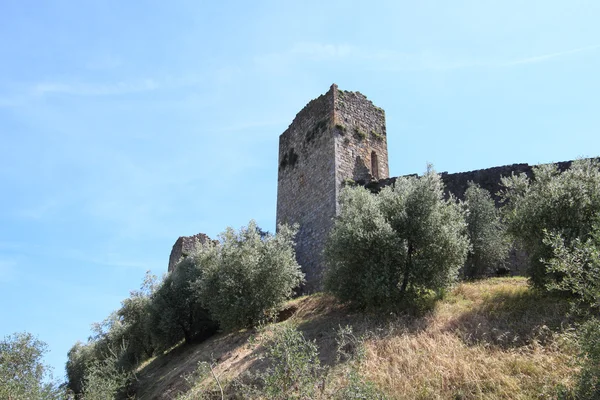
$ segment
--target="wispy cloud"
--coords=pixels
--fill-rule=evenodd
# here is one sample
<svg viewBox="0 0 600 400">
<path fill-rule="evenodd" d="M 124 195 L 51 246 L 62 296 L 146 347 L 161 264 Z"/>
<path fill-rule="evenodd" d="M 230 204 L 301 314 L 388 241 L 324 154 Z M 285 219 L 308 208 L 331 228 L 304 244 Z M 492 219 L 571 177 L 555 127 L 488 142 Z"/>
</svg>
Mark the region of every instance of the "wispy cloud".
<svg viewBox="0 0 600 400">
<path fill-rule="evenodd" d="M 50 94 L 65 94 L 83 96 L 95 96 L 118 95 L 142 92 L 154 91 L 160 87 L 158 82 L 152 79 L 146 79 L 141 81 L 131 82 L 125 82 L 98 84 L 84 83 L 73 83 L 47 82 L 35 84 L 31 89 L 32 93 L 39 96 Z"/>
<path fill-rule="evenodd" d="M 12 82 L 10 88 L 0 89 L 0 108 L 7 108 L 23 106 L 29 102 L 42 98 L 55 95 L 65 95 L 75 97 L 87 97 L 120 96 L 164 90 L 195 87 L 211 80 L 205 76 L 190 74 L 177 76 L 165 76 L 158 78 L 151 77 L 143 79 L 126 79 L 115 81 L 92 82 L 83 80 L 49 81 L 16 84 Z M 220 79 L 225 73 L 229 79 L 235 75 L 233 71 L 216 70 L 214 79 Z"/>
<path fill-rule="evenodd" d="M 513 66 L 525 64 L 541 63 L 552 59 L 559 58 L 579 53 L 588 52 L 595 50 L 600 49 L 600 45 L 594 45 L 563 51 L 540 55 L 518 59 L 510 61 L 499 65 L 502 66 Z"/>
<path fill-rule="evenodd" d="M 258 67 L 270 70 L 284 70 L 298 63 L 309 62 L 352 61 L 353 64 L 369 69 L 374 69 L 382 71 L 441 71 L 476 68 L 503 68 L 529 64 L 542 63 L 580 53 L 589 52 L 599 49 L 600 45 L 595 45 L 513 59 L 495 59 L 491 58 L 448 55 L 427 50 L 412 53 L 383 49 L 370 49 L 344 44 L 333 44 L 311 43 L 301 42 L 286 50 L 255 57 L 254 61 Z"/>
</svg>

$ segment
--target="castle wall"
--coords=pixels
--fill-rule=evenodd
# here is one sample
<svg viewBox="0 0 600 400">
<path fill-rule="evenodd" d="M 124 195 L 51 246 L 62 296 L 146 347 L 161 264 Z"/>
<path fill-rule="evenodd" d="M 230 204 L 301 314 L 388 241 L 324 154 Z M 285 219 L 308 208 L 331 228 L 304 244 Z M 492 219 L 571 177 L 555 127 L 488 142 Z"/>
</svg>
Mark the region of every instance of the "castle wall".
<svg viewBox="0 0 600 400">
<path fill-rule="evenodd" d="M 203 244 L 209 242 L 211 239 L 206 235 L 202 233 L 197 234 L 192 236 L 185 236 L 179 237 L 176 241 L 173 246 L 170 254 L 168 268 L 168 272 L 172 272 L 174 268 L 181 260 L 189 255 L 193 254 L 197 248 L 199 244 Z"/>
<path fill-rule="evenodd" d="M 533 166 L 525 163 L 491 167 L 490 168 L 450 174 L 444 171 L 440 174 L 445 187 L 445 192 L 446 196 L 453 195 L 459 199 L 463 200 L 469 182 L 473 182 L 477 184 L 482 188 L 488 190 L 495 202 L 497 207 L 501 206 L 499 193 L 502 188 L 501 183 L 501 178 L 523 173 L 532 179 L 533 175 Z M 528 258 L 525 252 L 517 248 L 513 247 L 510 252 L 509 257 L 510 270 L 512 275 L 521 275 L 525 274 L 528 267 Z M 394 184 L 397 178 L 393 177 L 366 184 L 372 192 L 377 193 L 384 187 L 389 186 Z M 560 171 L 565 171 L 571 166 L 572 161 L 556 162 L 555 164 Z"/>
<path fill-rule="evenodd" d="M 280 137 L 277 213 L 277 223 L 300 224 L 300 229 L 296 238 L 296 257 L 306 275 L 305 293 L 320 290 L 323 261 L 322 254 L 327 237 L 333 225 L 333 220 L 338 210 L 338 193 L 347 178 L 364 183 L 377 178 L 387 178 L 389 174 L 385 120 L 385 113 L 360 93 L 340 91 L 334 83 L 327 93 L 312 101 L 298 113 L 291 125 Z M 373 159 L 374 153 L 377 161 Z"/>
<path fill-rule="evenodd" d="M 304 109 L 299 112 L 290 126 L 279 138 L 279 162 L 277 212 L 277 224 L 292 224 L 296 223 L 300 225 L 296 240 L 296 258 L 306 276 L 306 284 L 303 290 L 307 292 L 318 290 L 321 279 L 322 252 L 326 238 L 332 226 L 336 205 L 335 168 L 335 150 L 331 124 L 333 120 L 333 87 L 329 92 L 310 102 Z"/>
<path fill-rule="evenodd" d="M 334 93 L 335 112 L 334 121 L 336 155 L 336 180 L 338 191 L 346 179 L 350 179 L 362 183 L 367 183 L 373 180 L 389 178 L 389 173 L 385 116 L 384 110 L 376 106 L 361 93 L 338 90 Z"/>
<path fill-rule="evenodd" d="M 529 178 L 533 177 L 533 166 L 525 163 L 520 163 L 464 172 L 454 173 L 442 172 L 440 175 L 444 184 L 446 194 L 452 194 L 459 199 L 464 199 L 464 194 L 470 181 L 474 182 L 484 189 L 488 190 L 495 201 L 497 206 L 500 206 L 500 198 L 497 193 L 502 189 L 501 182 L 501 178 L 510 176 L 512 174 L 518 174 L 525 173 Z M 367 184 L 367 187 L 374 192 L 378 192 L 384 187 L 394 184 L 397 178 L 393 177 Z M 560 171 L 564 171 L 571 166 L 572 161 L 564 161 L 555 163 Z"/>
</svg>

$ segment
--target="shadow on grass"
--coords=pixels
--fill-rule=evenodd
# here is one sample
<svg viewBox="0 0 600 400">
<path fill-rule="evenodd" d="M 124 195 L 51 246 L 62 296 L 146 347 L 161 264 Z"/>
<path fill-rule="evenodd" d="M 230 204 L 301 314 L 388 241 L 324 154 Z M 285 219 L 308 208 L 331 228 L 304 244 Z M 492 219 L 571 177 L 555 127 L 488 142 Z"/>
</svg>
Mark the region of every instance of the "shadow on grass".
<svg viewBox="0 0 600 400">
<path fill-rule="evenodd" d="M 303 315 L 301 306 L 295 317 L 291 319 L 293 324 L 295 318 L 300 321 L 297 327 L 304 335 L 306 339 L 315 341 L 319 349 L 321 363 L 326 366 L 333 366 L 345 360 L 339 360 L 338 345 L 339 331 L 346 327 L 351 327 L 353 336 L 358 340 L 380 338 L 393 334 L 406 333 L 415 333 L 425 330 L 428 325 L 428 318 L 422 318 L 432 312 L 435 302 L 429 300 L 410 305 L 398 305 L 392 309 L 380 310 L 363 310 L 354 308 L 349 305 L 339 303 L 333 296 L 325 294 L 319 294 L 307 300 L 307 303 L 314 301 L 321 303 L 318 308 L 308 304 L 304 306 L 312 311 L 310 315 Z"/>
<path fill-rule="evenodd" d="M 522 288 L 522 290 L 513 290 L 509 289 L 496 290 L 483 296 L 466 311 L 459 314 L 447 323 L 443 330 L 455 333 L 468 345 L 489 345 L 507 348 L 525 346 L 537 343 L 544 345 L 553 339 L 556 333 L 571 325 L 574 321 L 573 317 L 569 315 L 569 304 L 567 300 L 560 297 L 542 293 L 530 288 Z"/>
</svg>

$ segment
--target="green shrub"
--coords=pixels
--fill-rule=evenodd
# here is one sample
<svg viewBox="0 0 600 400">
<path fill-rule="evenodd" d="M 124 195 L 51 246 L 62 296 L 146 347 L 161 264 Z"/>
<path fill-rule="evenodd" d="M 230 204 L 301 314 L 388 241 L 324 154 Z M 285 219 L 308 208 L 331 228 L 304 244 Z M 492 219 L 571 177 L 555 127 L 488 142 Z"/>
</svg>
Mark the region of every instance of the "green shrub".
<svg viewBox="0 0 600 400">
<path fill-rule="evenodd" d="M 346 362 L 345 370 L 346 384 L 337 391 L 334 397 L 337 399 L 383 400 L 387 397 L 371 382 L 362 377 L 359 370 L 360 365 L 364 360 L 366 356 L 366 350 L 364 344 L 364 338 L 355 335 L 351 326 L 340 327 L 337 332 L 336 339 L 337 346 L 336 353 L 336 358 L 339 363 Z"/>
<path fill-rule="evenodd" d="M 581 369 L 578 383 L 576 391 L 576 399 L 600 399 L 600 320 L 596 319 L 592 319 L 585 323 L 580 329 L 580 350 L 579 359 L 581 362 Z"/>
<path fill-rule="evenodd" d="M 318 382 L 326 378 L 318 357 L 318 350 L 315 343 L 305 339 L 302 333 L 293 327 L 286 325 L 275 332 L 273 339 L 267 345 L 266 357 L 270 362 L 270 366 L 263 376 L 264 383 L 263 392 L 269 399 L 305 399 L 317 397 Z"/>
<path fill-rule="evenodd" d="M 101 359 L 97 359 L 91 362 L 87 369 L 84 379 L 83 392 L 82 400 L 112 400 L 116 398 L 118 394 L 124 392 L 127 384 L 131 377 L 131 375 L 121 368 L 118 367 L 119 359 L 119 354 L 112 348 L 111 353 Z"/>
<path fill-rule="evenodd" d="M 464 205 L 466 209 L 465 217 L 467 225 L 467 231 L 471 246 L 464 269 L 464 277 L 469 278 L 474 278 L 493 271 L 504 264 L 507 257 L 510 246 L 505 234 L 505 227 L 501 224 L 499 212 L 489 192 L 470 181 L 465 194 Z"/>
<path fill-rule="evenodd" d="M 284 301 L 290 298 L 294 289 L 302 283 L 304 275 L 296 261 L 293 240 L 295 229 L 280 225 L 277 235 L 261 234 L 254 221 L 250 221 L 249 226 L 236 231 L 230 228 L 220 235 L 221 245 L 215 248 L 214 262 L 207 263 L 198 289 L 203 303 L 223 329 L 227 330 L 253 326 L 270 316 L 280 308 Z"/>
<path fill-rule="evenodd" d="M 44 400 L 56 400 L 64 398 L 64 394 L 52 377 L 50 367 L 42 363 L 42 359 L 47 350 L 47 345 L 28 332 L 10 334 L 0 341 L 0 399 L 23 400 L 35 399 Z"/>
<path fill-rule="evenodd" d="M 66 364 L 67 386 L 73 393 L 78 394 L 83 392 L 84 379 L 89 365 L 90 365 L 94 358 L 93 351 L 93 345 L 87 345 L 78 341 L 71 348 L 68 353 L 68 358 Z"/>
<path fill-rule="evenodd" d="M 210 243 L 202 246 L 203 250 L 182 260 L 164 280 L 162 284 L 151 297 L 151 313 L 150 318 L 154 343 L 161 349 L 169 348 L 183 339 L 188 343 L 196 339 L 207 337 L 216 331 L 217 325 L 207 309 L 202 303 L 200 287 L 200 283 L 208 266 L 216 261 L 216 247 Z"/>
<path fill-rule="evenodd" d="M 574 161 L 569 169 L 561 173 L 555 165 L 541 165 L 533 169 L 534 179 L 530 180 L 525 174 L 502 178 L 503 189 L 501 195 L 505 204 L 503 212 L 507 225 L 508 233 L 520 242 L 529 255 L 530 263 L 529 273 L 532 282 L 536 287 L 544 289 L 550 283 L 560 281 L 562 275 L 549 271 L 546 263 L 555 255 L 551 245 L 553 240 L 544 240 L 548 234 L 560 237 L 567 248 L 571 248 L 573 243 L 578 240 L 583 241 L 587 240 L 592 230 L 595 218 L 600 212 L 600 161 L 587 159 Z"/>
<path fill-rule="evenodd" d="M 355 127 L 354 130 L 355 135 L 358 139 L 363 140 L 364 140 L 367 138 L 367 134 L 362 130 L 358 127 Z"/>
<path fill-rule="evenodd" d="M 325 273 L 325 288 L 343 301 L 349 301 L 359 306 L 368 307 L 391 306 L 402 300 L 407 300 L 406 292 L 418 296 L 429 290 L 442 290 L 455 280 L 459 268 L 464 264 L 469 247 L 464 217 L 454 199 L 443 200 L 443 184 L 440 177 L 429 167 L 424 177 L 403 177 L 398 179 L 393 187 L 384 188 L 378 196 L 361 187 L 344 188 L 340 197 L 341 210 L 326 244 L 325 255 L 327 266 Z"/>
<path fill-rule="evenodd" d="M 545 233 L 544 244 L 552 248 L 553 256 L 546 263 L 548 273 L 559 276 L 558 280 L 550 281 L 546 287 L 550 290 L 556 290 L 571 294 L 580 305 L 580 310 L 590 307 L 594 310 L 600 310 L 600 223 L 598 221 L 586 241 L 577 238 L 572 241 L 570 246 L 566 245 L 564 239 L 558 234 Z"/>
<path fill-rule="evenodd" d="M 578 328 L 578 337 L 579 351 L 577 358 L 580 369 L 576 377 L 576 381 L 573 388 L 567 388 L 562 385 L 558 387 L 558 398 L 565 400 L 600 400 L 600 320 L 594 318 L 587 321 Z"/>
<path fill-rule="evenodd" d="M 335 126 L 335 127 L 342 135 L 346 133 L 347 132 L 347 128 L 343 125 L 339 123 L 338 122 Z"/>
</svg>

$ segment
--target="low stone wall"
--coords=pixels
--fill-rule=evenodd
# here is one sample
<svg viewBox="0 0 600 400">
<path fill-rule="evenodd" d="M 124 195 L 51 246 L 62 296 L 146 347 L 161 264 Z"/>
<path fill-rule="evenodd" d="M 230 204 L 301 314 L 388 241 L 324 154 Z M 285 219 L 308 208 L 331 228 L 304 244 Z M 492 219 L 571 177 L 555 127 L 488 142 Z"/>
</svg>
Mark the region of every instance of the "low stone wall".
<svg viewBox="0 0 600 400">
<path fill-rule="evenodd" d="M 445 186 L 446 194 L 451 193 L 458 198 L 462 200 L 465 192 L 468 186 L 468 182 L 472 181 L 484 189 L 488 190 L 498 206 L 500 199 L 498 192 L 502 189 L 501 182 L 501 177 L 506 177 L 512 174 L 518 174 L 525 173 L 530 179 L 533 175 L 533 166 L 525 163 L 521 163 L 464 172 L 454 173 L 442 172 L 440 174 Z M 371 183 L 367 186 L 372 192 L 377 193 L 383 188 L 394 184 L 398 177 L 391 177 L 393 178 L 384 179 Z M 571 166 L 573 161 L 555 162 L 561 172 L 567 169 Z M 417 176 L 417 174 L 413 174 L 405 176 Z"/>
<path fill-rule="evenodd" d="M 168 272 L 172 272 L 175 266 L 185 257 L 193 253 L 196 249 L 199 244 L 203 244 L 211 241 L 210 237 L 203 233 L 199 233 L 192 236 L 182 236 L 177 239 L 172 248 L 169 259 Z"/>
</svg>

